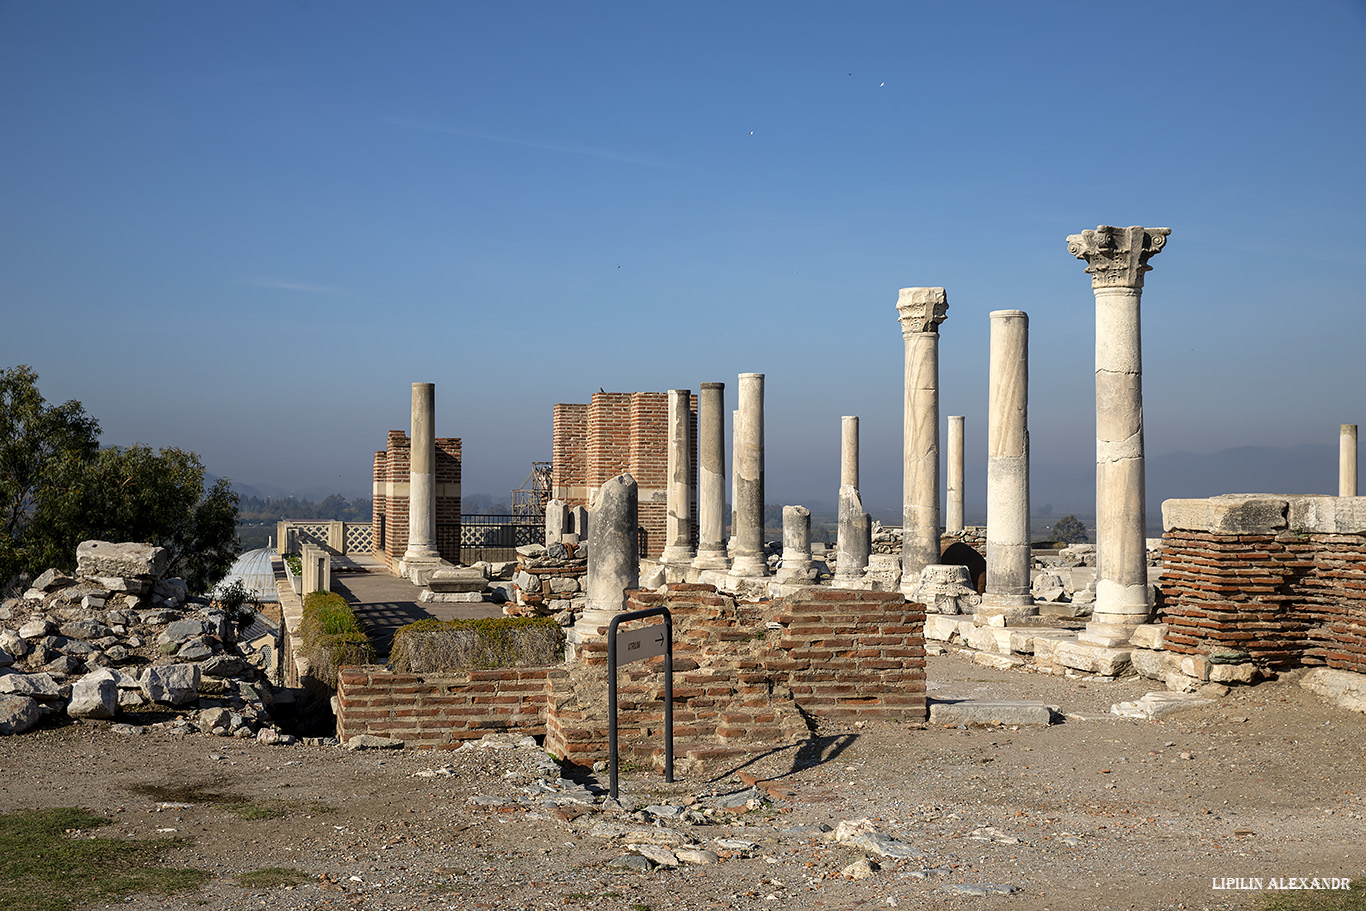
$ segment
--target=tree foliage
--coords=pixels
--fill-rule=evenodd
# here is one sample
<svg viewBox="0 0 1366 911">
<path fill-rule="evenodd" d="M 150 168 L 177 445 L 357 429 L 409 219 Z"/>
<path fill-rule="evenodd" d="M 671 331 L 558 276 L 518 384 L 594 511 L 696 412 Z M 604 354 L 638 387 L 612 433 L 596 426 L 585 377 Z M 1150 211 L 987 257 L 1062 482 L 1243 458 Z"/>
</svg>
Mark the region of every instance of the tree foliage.
<svg viewBox="0 0 1366 911">
<path fill-rule="evenodd" d="M 1054 524 L 1050 535 L 1052 540 L 1070 544 L 1085 543 L 1089 541 L 1089 534 L 1084 524 L 1074 514 L 1069 514 L 1062 517 Z"/>
<path fill-rule="evenodd" d="M 49 409 L 36 389 L 37 376 L 26 366 L 0 372 L 0 458 L 4 459 L 0 489 L 6 509 L 6 533 L 0 541 L 0 582 L 21 570 L 34 575 L 50 567 L 73 571 L 76 547 L 82 540 L 135 541 L 167 547 L 172 555 L 168 574 L 183 576 L 192 591 L 205 592 L 221 579 L 236 557 L 237 496 L 225 478 L 204 489 L 204 467 L 195 453 L 171 447 L 157 451 L 145 446 L 98 448 L 98 425 L 76 401 Z"/>
</svg>

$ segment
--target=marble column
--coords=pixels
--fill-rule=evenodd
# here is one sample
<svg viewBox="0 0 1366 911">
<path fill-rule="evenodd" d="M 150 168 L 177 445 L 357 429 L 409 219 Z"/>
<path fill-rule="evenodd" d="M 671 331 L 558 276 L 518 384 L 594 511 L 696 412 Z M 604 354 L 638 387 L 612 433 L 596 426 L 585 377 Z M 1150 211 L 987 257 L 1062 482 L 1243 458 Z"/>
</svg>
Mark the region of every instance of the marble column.
<svg viewBox="0 0 1366 911">
<path fill-rule="evenodd" d="M 849 581 L 861 578 L 869 562 L 870 550 L 870 527 L 868 517 L 863 511 L 859 489 L 859 418 L 855 416 L 843 416 L 841 420 L 841 478 L 838 496 L 836 577 L 842 581 Z"/>
<path fill-rule="evenodd" d="M 1148 581 L 1146 549 L 1145 472 L 1143 435 L 1140 301 L 1149 259 L 1163 249 L 1171 229 L 1101 226 L 1067 238 L 1069 253 L 1087 262 L 1086 272 L 1091 275 L 1096 307 L 1096 360 L 1097 456 L 1096 489 L 1097 531 L 1097 583 L 1094 613 L 1079 641 L 1100 646 L 1126 645 L 1134 627 L 1147 621 L 1153 608 L 1153 593 Z"/>
<path fill-rule="evenodd" d="M 570 537 L 575 544 L 588 541 L 588 509 L 582 505 L 572 507 L 569 511 L 572 531 Z"/>
<path fill-rule="evenodd" d="M 693 484 L 691 468 L 691 390 L 669 390 L 668 395 L 668 415 L 666 513 L 665 544 L 661 556 L 661 563 L 676 565 L 690 565 L 695 554 L 692 541 L 692 512 Z"/>
<path fill-rule="evenodd" d="M 764 577 L 768 575 L 763 536 L 764 524 L 764 375 L 760 373 L 739 374 L 738 415 L 735 444 L 735 549 L 732 560 L 731 575 L 742 578 Z"/>
<path fill-rule="evenodd" d="M 608 480 L 598 490 L 590 513 L 585 608 L 574 628 L 575 642 L 582 642 L 587 637 L 596 637 L 598 628 L 607 626 L 612 616 L 624 609 L 625 592 L 639 587 L 638 502 L 638 487 L 631 475 L 625 473 Z"/>
<path fill-rule="evenodd" d="M 413 383 L 411 391 L 411 411 L 408 544 L 402 560 L 404 576 L 408 575 L 406 564 L 436 563 L 440 558 L 435 543 L 435 443 L 434 428 L 435 416 L 434 383 Z"/>
<path fill-rule="evenodd" d="M 1343 424 L 1340 428 L 1340 453 L 1339 496 L 1357 497 L 1357 471 L 1358 463 L 1357 446 L 1358 426 L 1354 424 Z"/>
<path fill-rule="evenodd" d="M 948 307 L 945 290 L 941 287 L 901 288 L 897 306 L 905 348 L 903 435 L 903 501 L 902 592 L 908 596 L 917 590 L 921 570 L 927 565 L 938 564 L 940 557 L 939 464 L 938 325 L 944 321 Z"/>
<path fill-rule="evenodd" d="M 736 550 L 736 539 L 738 524 L 738 479 L 739 459 L 738 444 L 740 432 L 740 410 L 732 410 L 732 458 L 731 485 L 730 495 L 731 499 L 730 532 L 727 542 L 727 553 L 729 561 L 733 561 Z"/>
<path fill-rule="evenodd" d="M 979 615 L 1015 617 L 1038 615 L 1031 591 L 1029 464 L 1029 444 L 1027 424 L 1028 381 L 1028 316 L 1021 310 L 1003 310 L 990 312 L 987 491 L 986 588 L 978 611 Z"/>
<path fill-rule="evenodd" d="M 780 567 L 775 575 L 778 582 L 807 583 L 812 581 L 817 573 L 811 557 L 810 534 L 810 510 L 802 506 L 783 506 L 783 548 Z"/>
<path fill-rule="evenodd" d="M 964 438 L 965 416 L 948 416 L 946 501 L 945 534 L 961 534 L 965 529 L 964 512 Z"/>
<path fill-rule="evenodd" d="M 692 567 L 701 570 L 725 570 L 729 565 L 725 537 L 725 513 L 726 487 L 724 417 L 724 382 L 705 382 L 701 384 L 698 402 L 698 488 L 699 543 Z"/>
</svg>

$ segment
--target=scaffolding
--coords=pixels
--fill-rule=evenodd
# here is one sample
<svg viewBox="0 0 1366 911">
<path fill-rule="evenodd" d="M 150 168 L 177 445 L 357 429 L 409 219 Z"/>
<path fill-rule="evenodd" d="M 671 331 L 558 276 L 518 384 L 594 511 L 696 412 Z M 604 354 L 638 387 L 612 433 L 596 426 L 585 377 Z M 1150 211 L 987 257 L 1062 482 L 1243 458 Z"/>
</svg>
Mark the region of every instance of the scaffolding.
<svg viewBox="0 0 1366 911">
<path fill-rule="evenodd" d="M 547 461 L 543 462 L 532 462 L 532 469 L 520 488 L 512 491 L 512 512 L 515 517 L 530 519 L 544 519 L 546 508 L 551 497 L 552 463 Z"/>
</svg>

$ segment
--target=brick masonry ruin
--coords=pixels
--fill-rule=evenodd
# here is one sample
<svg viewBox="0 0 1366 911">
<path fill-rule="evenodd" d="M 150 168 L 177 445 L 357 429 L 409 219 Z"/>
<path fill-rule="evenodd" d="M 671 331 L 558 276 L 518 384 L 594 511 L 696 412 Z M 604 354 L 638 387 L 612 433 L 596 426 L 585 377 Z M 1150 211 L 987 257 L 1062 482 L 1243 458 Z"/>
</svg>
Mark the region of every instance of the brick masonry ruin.
<svg viewBox="0 0 1366 911">
<path fill-rule="evenodd" d="M 398 564 L 407 550 L 409 529 L 410 444 L 409 435 L 402 430 L 389 430 L 386 450 L 375 452 L 373 462 L 373 545 L 375 555 L 384 561 L 391 571 L 397 572 Z M 435 493 L 436 547 L 441 557 L 453 563 L 460 562 L 461 492 L 461 438 L 436 438 Z"/>
<path fill-rule="evenodd" d="M 591 507 L 590 496 L 606 481 L 624 472 L 634 477 L 639 489 L 639 525 L 644 531 L 643 557 L 659 558 L 665 545 L 667 506 L 668 394 L 660 392 L 604 393 L 594 393 L 589 404 L 556 404 L 553 411 L 552 496 L 569 506 Z M 690 396 L 691 424 L 688 474 L 691 495 L 692 541 L 696 544 L 697 396 Z"/>
<path fill-rule="evenodd" d="M 677 748 L 681 761 L 703 761 L 809 738 L 817 718 L 847 723 L 870 719 L 919 723 L 926 719 L 924 609 L 893 592 L 844 591 L 810 588 L 776 601 L 745 602 L 716 591 L 712 586 L 679 584 L 660 592 L 630 592 L 627 610 L 663 604 L 671 610 L 674 626 L 674 705 Z M 547 751 L 582 765 L 607 756 L 606 641 L 581 648 L 579 661 L 547 668 L 514 668 L 429 675 L 400 675 L 379 667 L 346 668 L 340 674 L 338 736 L 343 739 L 365 733 L 405 740 L 408 746 L 450 748 L 495 730 L 544 735 Z M 662 744 L 662 658 L 625 665 L 619 670 L 620 742 L 623 757 L 645 762 Z"/>
</svg>

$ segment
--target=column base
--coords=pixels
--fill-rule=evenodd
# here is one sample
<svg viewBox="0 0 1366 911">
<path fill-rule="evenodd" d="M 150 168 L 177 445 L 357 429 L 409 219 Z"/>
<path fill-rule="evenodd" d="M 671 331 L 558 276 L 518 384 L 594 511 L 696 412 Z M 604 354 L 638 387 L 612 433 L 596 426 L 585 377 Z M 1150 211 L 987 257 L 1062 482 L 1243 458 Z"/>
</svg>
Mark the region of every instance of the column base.
<svg viewBox="0 0 1366 911">
<path fill-rule="evenodd" d="M 775 574 L 776 582 L 786 583 L 810 584 L 819 576 L 819 572 L 810 559 L 800 562 L 794 562 L 790 565 L 785 561 L 779 568 Z"/>
<path fill-rule="evenodd" d="M 986 619 L 996 617 L 1007 619 L 1022 618 L 1038 616 L 1039 610 L 1031 595 L 1009 595 L 995 594 L 988 592 L 983 595 L 980 603 L 975 612 L 976 616 Z"/>
<path fill-rule="evenodd" d="M 658 562 L 666 564 L 690 566 L 696 556 L 690 547 L 684 546 L 669 545 L 664 548 Z"/>
<path fill-rule="evenodd" d="M 723 546 L 714 550 L 700 550 L 692 561 L 692 567 L 697 570 L 729 570 L 730 562 Z"/>
<path fill-rule="evenodd" d="M 769 576 L 768 563 L 762 555 L 757 556 L 741 554 L 737 554 L 733 559 L 729 575 L 736 578 L 764 578 Z"/>
</svg>

